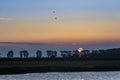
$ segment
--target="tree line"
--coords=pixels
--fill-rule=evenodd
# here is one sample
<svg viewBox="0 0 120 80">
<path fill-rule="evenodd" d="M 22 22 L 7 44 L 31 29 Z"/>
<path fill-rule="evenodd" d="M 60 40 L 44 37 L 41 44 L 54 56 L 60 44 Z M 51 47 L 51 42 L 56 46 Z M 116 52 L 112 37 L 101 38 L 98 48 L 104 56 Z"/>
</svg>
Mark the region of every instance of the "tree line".
<svg viewBox="0 0 120 80">
<path fill-rule="evenodd" d="M 88 59 L 120 59 L 120 48 L 111 48 L 113 49 L 109 49 L 103 50 L 104 49 L 100 50 L 94 50 L 90 51 L 88 50 L 84 50 L 81 52 L 80 52 L 77 50 L 69 51 L 71 50 L 62 50 L 60 51 L 62 59 L 63 58 L 73 58 Z M 57 56 L 58 52 L 53 50 L 47 50 L 46 53 L 48 58 L 57 58 Z M 20 58 L 28 58 L 29 56 L 29 54 L 27 50 L 23 50 L 19 52 L 20 56 Z M 15 51 L 11 50 L 7 52 L 7 57 L 10 58 L 14 58 L 14 52 Z M 42 58 L 42 51 L 41 50 L 37 50 L 36 53 L 36 58 Z"/>
</svg>

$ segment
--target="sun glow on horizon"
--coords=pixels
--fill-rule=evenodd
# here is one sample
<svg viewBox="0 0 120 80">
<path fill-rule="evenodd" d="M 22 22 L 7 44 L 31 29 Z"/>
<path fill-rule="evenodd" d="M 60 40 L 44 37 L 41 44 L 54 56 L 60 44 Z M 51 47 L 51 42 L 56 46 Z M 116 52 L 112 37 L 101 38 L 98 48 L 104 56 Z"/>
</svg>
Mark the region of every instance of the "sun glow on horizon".
<svg viewBox="0 0 120 80">
<path fill-rule="evenodd" d="M 79 48 L 78 51 L 80 54 L 84 49 L 83 48 Z"/>
</svg>

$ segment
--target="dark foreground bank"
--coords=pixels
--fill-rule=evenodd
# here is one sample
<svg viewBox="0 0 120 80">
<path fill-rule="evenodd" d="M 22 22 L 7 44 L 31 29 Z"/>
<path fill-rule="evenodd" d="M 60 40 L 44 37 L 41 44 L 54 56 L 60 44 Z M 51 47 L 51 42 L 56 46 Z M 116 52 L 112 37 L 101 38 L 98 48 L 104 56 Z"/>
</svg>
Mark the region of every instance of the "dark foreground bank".
<svg viewBox="0 0 120 80">
<path fill-rule="evenodd" d="M 87 71 L 120 71 L 120 59 L 113 59 L 115 60 L 109 59 L 101 59 L 97 60 L 99 59 L 94 60 L 90 59 L 80 59 L 70 58 L 72 59 L 68 58 L 56 58 L 52 59 L 48 58 L 1 58 L 0 61 L 0 74 L 10 74 L 27 73 L 31 73 L 48 72 L 70 72 Z"/>
</svg>

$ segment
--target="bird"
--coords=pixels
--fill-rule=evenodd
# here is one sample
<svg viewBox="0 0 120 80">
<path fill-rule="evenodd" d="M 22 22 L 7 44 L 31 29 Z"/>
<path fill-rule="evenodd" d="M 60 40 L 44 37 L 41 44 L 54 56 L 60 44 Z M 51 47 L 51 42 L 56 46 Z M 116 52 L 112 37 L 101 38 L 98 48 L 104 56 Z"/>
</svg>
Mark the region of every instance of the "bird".
<svg viewBox="0 0 120 80">
<path fill-rule="evenodd" d="M 52 12 L 55 13 L 55 11 Z"/>
<path fill-rule="evenodd" d="M 55 17 L 53 18 L 56 20 L 59 18 Z"/>
</svg>

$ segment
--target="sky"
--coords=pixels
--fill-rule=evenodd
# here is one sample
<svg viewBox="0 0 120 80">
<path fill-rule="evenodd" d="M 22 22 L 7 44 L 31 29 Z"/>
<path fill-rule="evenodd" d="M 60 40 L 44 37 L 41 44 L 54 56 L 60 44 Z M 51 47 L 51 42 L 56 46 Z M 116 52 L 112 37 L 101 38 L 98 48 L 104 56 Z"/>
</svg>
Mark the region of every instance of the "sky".
<svg viewBox="0 0 120 80">
<path fill-rule="evenodd" d="M 120 36 L 119 38 L 120 32 L 120 0 L 0 0 L 0 42 L 22 42 L 43 43 L 56 43 L 60 44 L 64 43 L 77 44 L 116 44 L 120 43 Z"/>
</svg>

